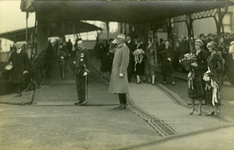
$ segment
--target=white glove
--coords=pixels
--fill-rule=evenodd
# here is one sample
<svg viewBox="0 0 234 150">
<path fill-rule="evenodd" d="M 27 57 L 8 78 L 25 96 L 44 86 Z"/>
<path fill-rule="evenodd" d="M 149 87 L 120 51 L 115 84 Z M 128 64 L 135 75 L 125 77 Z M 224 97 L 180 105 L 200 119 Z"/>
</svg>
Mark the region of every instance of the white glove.
<svg viewBox="0 0 234 150">
<path fill-rule="evenodd" d="M 76 64 L 76 61 L 73 61 L 73 64 Z"/>
<path fill-rule="evenodd" d="M 30 73 L 26 70 L 22 73 L 25 74 Z"/>
<path fill-rule="evenodd" d="M 191 65 L 196 67 L 197 66 L 199 65 L 195 62 L 194 62 L 192 63 L 191 64 Z"/>
<path fill-rule="evenodd" d="M 169 59 L 168 57 L 167 60 L 171 61 L 170 57 Z"/>
<path fill-rule="evenodd" d="M 83 76 L 87 76 L 89 74 L 86 72 L 84 72 Z"/>
<path fill-rule="evenodd" d="M 123 78 L 121 77 L 124 77 L 124 74 L 120 73 L 119 76 L 119 77 Z"/>
</svg>

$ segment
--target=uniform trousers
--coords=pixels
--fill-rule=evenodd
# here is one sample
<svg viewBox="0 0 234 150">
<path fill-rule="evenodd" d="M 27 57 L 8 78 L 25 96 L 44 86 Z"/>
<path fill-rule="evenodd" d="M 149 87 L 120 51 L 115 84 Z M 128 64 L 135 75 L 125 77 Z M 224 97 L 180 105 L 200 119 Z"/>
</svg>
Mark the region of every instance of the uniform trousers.
<svg viewBox="0 0 234 150">
<path fill-rule="evenodd" d="M 88 76 L 84 77 L 86 76 L 76 75 L 76 84 L 78 97 L 78 101 L 82 101 L 80 102 L 85 101 L 86 101 L 86 95 L 87 97 L 86 92 L 86 90 L 89 90 L 84 88 L 86 88 L 85 85 L 88 84 L 86 79 L 84 78 L 88 78 Z"/>
</svg>

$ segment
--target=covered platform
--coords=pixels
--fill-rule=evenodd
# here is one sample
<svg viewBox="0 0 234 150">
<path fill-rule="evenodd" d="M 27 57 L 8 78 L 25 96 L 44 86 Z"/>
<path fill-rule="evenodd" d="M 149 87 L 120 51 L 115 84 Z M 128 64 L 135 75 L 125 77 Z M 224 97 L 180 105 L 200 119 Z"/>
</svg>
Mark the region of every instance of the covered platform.
<svg viewBox="0 0 234 150">
<path fill-rule="evenodd" d="M 150 37 L 154 40 L 157 38 L 155 34 L 159 28 L 166 28 L 166 33 L 167 31 L 169 41 L 173 41 L 172 26 L 174 23 L 185 22 L 187 27 L 189 40 L 187 48 L 191 50 L 193 41 L 191 40 L 194 36 L 192 23 L 194 20 L 211 17 L 215 19 L 217 29 L 218 41 L 218 45 L 221 37 L 221 32 L 224 32 L 223 27 L 222 20 L 227 11 L 228 7 L 234 4 L 233 1 L 225 0 L 226 1 L 217 0 L 219 1 L 213 0 L 204 1 L 196 0 L 187 0 L 169 1 L 165 0 L 159 1 L 87 1 L 46 1 L 30 0 L 30 1 L 21 1 L 21 10 L 27 14 L 34 12 L 36 13 L 36 26 L 38 29 L 37 37 L 39 37 L 37 48 L 40 50 L 43 44 L 42 40 L 48 37 L 51 27 L 60 29 L 61 34 L 67 34 L 65 27 L 66 28 L 72 29 L 74 22 L 82 20 L 96 20 L 106 22 L 107 29 L 109 34 L 109 22 L 115 21 L 120 23 L 120 33 L 131 33 L 140 37 L 145 41 Z M 65 24 L 69 24 L 69 26 L 65 26 Z"/>
</svg>

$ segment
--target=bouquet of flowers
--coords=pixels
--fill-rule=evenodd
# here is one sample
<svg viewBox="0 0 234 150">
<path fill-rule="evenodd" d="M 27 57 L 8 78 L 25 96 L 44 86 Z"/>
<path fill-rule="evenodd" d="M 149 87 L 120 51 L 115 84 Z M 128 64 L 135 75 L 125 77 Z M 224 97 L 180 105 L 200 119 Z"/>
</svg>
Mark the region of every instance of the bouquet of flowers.
<svg viewBox="0 0 234 150">
<path fill-rule="evenodd" d="M 196 60 L 197 62 L 196 56 L 192 53 L 188 53 L 184 55 L 183 56 L 183 57 L 179 59 L 179 63 L 180 63 L 184 66 L 185 70 L 189 71 L 190 65 L 193 63 L 197 63 Z"/>
<path fill-rule="evenodd" d="M 142 49 L 136 49 L 133 53 L 134 57 L 136 55 L 141 55 L 145 53 Z"/>
<path fill-rule="evenodd" d="M 145 52 L 141 49 L 136 49 L 133 53 L 133 54 L 135 58 L 135 63 L 141 63 L 143 59 Z"/>
</svg>

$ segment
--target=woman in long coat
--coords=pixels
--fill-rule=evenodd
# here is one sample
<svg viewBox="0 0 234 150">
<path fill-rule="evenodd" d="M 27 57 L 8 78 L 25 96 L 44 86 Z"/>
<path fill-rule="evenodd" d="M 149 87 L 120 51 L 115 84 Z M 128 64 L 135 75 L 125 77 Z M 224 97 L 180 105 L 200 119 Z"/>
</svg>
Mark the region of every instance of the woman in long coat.
<svg viewBox="0 0 234 150">
<path fill-rule="evenodd" d="M 169 74 L 171 78 L 171 83 L 174 85 L 175 84 L 174 79 L 172 64 L 172 61 L 174 57 L 174 52 L 172 48 L 172 47 L 169 46 L 169 42 L 167 39 L 164 43 L 164 45 L 163 49 L 159 52 L 159 56 L 161 61 L 162 66 L 161 67 L 161 72 L 163 76 L 163 84 L 166 84 L 166 74 Z"/>
<path fill-rule="evenodd" d="M 13 67 L 10 74 L 10 80 L 8 80 L 16 85 L 17 95 L 15 96 L 20 97 L 22 94 L 22 85 L 24 81 L 24 74 L 28 73 L 29 67 L 29 61 L 28 54 L 24 51 L 22 49 L 22 44 L 17 42 L 15 45 L 17 49 L 16 51 L 13 51 L 8 61 L 13 65 Z"/>
<path fill-rule="evenodd" d="M 206 82 L 205 93 L 205 98 L 208 104 L 212 106 L 211 112 L 208 114 L 209 116 L 218 115 L 220 114 L 220 110 L 219 107 L 221 104 L 221 98 L 220 94 L 221 88 L 221 80 L 223 69 L 223 59 L 221 55 L 217 51 L 217 45 L 215 42 L 211 41 L 211 42 L 207 44 L 208 49 L 210 53 L 210 54 L 207 60 L 208 64 L 208 71 L 206 74 L 203 78 Z M 209 78 L 206 78 L 207 77 Z"/>
<path fill-rule="evenodd" d="M 127 70 L 129 62 L 129 50 L 125 43 L 125 36 L 121 34 L 117 36 L 117 45 L 114 56 L 114 60 L 113 60 L 111 76 L 109 88 L 109 93 L 117 93 L 119 98 L 120 104 L 117 108 L 116 106 L 117 109 L 125 109 L 127 104 L 126 99 L 126 93 L 129 93 L 128 84 L 128 79 Z"/>
<path fill-rule="evenodd" d="M 152 41 L 152 39 L 149 39 L 148 42 L 148 46 L 146 50 L 145 68 L 145 75 L 147 76 L 148 80 L 148 84 L 151 83 L 153 85 L 155 82 L 155 77 L 154 66 L 155 62 L 154 51 Z"/>
<path fill-rule="evenodd" d="M 199 101 L 199 104 L 198 115 L 202 115 L 201 114 L 202 101 L 204 100 L 204 93 L 205 83 L 203 79 L 203 75 L 207 70 L 207 61 L 208 53 L 204 50 L 202 49 L 203 43 L 200 39 L 199 39 L 195 41 L 195 50 L 194 54 L 196 59 L 196 61 L 191 63 L 190 67 L 190 71 L 188 75 L 188 97 L 191 98 L 192 110 L 191 108 L 190 115 L 192 115 L 195 109 L 194 108 L 195 99 Z"/>
</svg>

